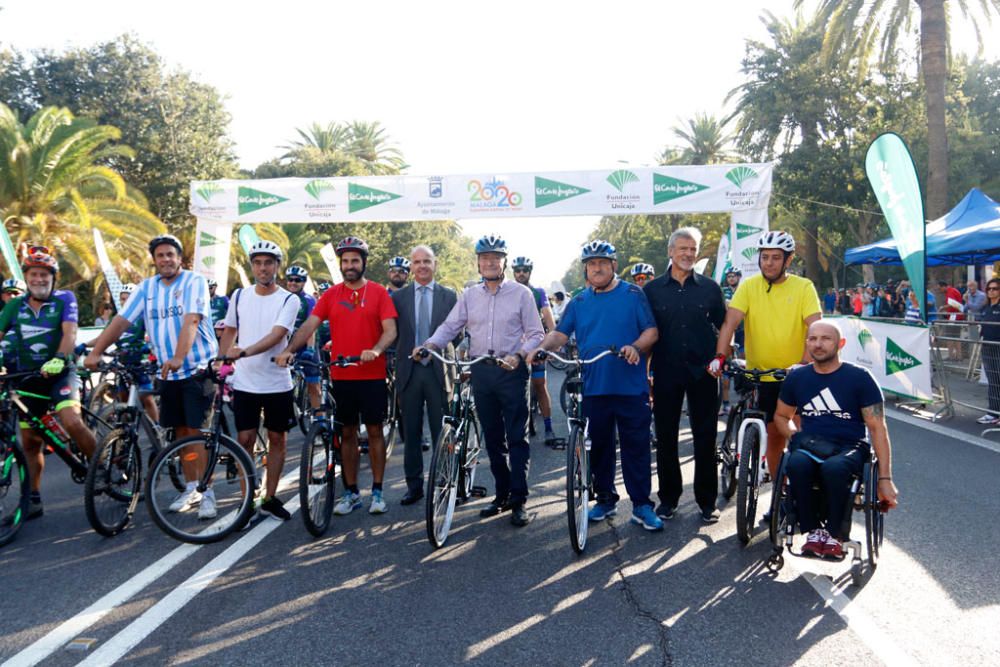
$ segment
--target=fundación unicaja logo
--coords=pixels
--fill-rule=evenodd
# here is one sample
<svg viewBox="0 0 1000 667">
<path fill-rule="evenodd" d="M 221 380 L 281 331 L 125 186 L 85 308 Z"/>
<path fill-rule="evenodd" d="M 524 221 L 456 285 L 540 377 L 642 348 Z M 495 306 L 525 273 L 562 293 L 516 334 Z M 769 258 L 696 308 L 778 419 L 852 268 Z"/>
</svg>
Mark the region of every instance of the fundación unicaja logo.
<svg viewBox="0 0 1000 667">
<path fill-rule="evenodd" d="M 751 168 L 746 166 L 739 166 L 730 170 L 725 174 L 725 178 L 732 182 L 737 188 L 741 188 L 744 182 L 758 177 L 759 176 L 757 172 Z"/>
<path fill-rule="evenodd" d="M 400 198 L 401 195 L 354 183 L 349 183 L 348 188 L 349 212 L 351 213 L 375 206 Z"/>
<path fill-rule="evenodd" d="M 216 195 L 223 192 L 224 188 L 220 184 L 209 182 L 204 183 L 196 189 L 196 193 L 200 196 L 205 203 L 210 203 L 211 199 Z"/>
<path fill-rule="evenodd" d="M 207 232 L 203 231 L 200 234 L 198 243 L 200 247 L 210 246 L 220 244 L 220 240 L 215 236 Z"/>
<path fill-rule="evenodd" d="M 610 184 L 620 193 L 624 193 L 625 187 L 629 184 L 639 182 L 639 177 L 631 171 L 622 169 L 613 172 L 608 176 L 606 180 Z"/>
<path fill-rule="evenodd" d="M 243 215 L 287 201 L 288 198 L 247 187 L 240 186 L 238 193 L 238 214 Z"/>
<path fill-rule="evenodd" d="M 315 179 L 308 182 L 304 188 L 307 194 L 317 201 L 321 200 L 323 194 L 327 192 L 333 192 L 335 188 L 334 184 L 329 181 L 321 179 Z"/>
<path fill-rule="evenodd" d="M 758 251 L 757 247 L 749 247 L 745 248 L 741 251 L 741 255 L 748 261 L 754 261 Z"/>
<path fill-rule="evenodd" d="M 892 339 L 887 337 L 886 351 L 885 356 L 885 372 L 887 376 L 896 373 L 902 373 L 922 364 L 918 359 L 904 350 L 896 343 Z"/>
<path fill-rule="evenodd" d="M 859 343 L 862 348 L 864 348 L 870 343 L 874 341 L 874 337 L 870 330 L 866 328 L 862 328 L 858 333 L 857 337 Z"/>
<path fill-rule="evenodd" d="M 709 189 L 709 186 L 704 185 L 672 177 L 659 174 L 654 172 L 653 177 L 653 190 L 654 206 L 659 204 Z"/>
<path fill-rule="evenodd" d="M 535 207 L 539 208 L 575 197 L 590 192 L 589 189 L 584 188 L 537 176 L 535 178 Z"/>
</svg>

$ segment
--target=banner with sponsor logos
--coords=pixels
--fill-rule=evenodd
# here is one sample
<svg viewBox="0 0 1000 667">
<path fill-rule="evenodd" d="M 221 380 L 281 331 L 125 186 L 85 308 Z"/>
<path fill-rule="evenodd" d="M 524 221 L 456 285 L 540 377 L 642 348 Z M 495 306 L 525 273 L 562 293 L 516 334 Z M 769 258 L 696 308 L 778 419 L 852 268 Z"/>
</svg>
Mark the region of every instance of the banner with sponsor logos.
<svg viewBox="0 0 1000 667">
<path fill-rule="evenodd" d="M 199 218 L 196 225 L 195 255 L 193 269 L 207 278 L 216 280 L 219 286 L 218 294 L 226 294 L 230 255 L 230 247 L 233 226 L 231 222 L 204 220 Z M 244 287 L 248 285 L 248 281 L 244 281 Z"/>
<path fill-rule="evenodd" d="M 112 304 L 113 312 L 118 313 L 120 306 L 120 295 L 123 285 L 107 253 L 101 232 L 95 226 L 93 233 L 96 251 L 101 269 L 112 297 Z"/>
<path fill-rule="evenodd" d="M 869 369 L 882 389 L 906 397 L 931 401 L 932 395 L 929 329 L 925 326 L 908 325 L 851 317 L 832 317 L 842 330 L 846 343 L 841 352 L 841 359 Z"/>
<path fill-rule="evenodd" d="M 264 222 L 289 223 L 371 221 L 391 222 L 456 219 L 725 212 L 734 214 L 733 252 L 755 247 L 757 235 L 767 229 L 767 207 L 771 190 L 773 163 L 651 167 L 562 172 L 491 173 L 439 176 L 399 176 L 192 181 L 190 212 L 197 217 L 199 240 L 205 232 L 215 237 L 207 223 L 226 224 Z M 198 242 L 194 262 L 203 271 L 203 260 L 220 245 Z M 747 263 L 750 274 L 756 270 L 756 259 Z M 213 228 L 222 234 L 221 225 Z"/>
</svg>

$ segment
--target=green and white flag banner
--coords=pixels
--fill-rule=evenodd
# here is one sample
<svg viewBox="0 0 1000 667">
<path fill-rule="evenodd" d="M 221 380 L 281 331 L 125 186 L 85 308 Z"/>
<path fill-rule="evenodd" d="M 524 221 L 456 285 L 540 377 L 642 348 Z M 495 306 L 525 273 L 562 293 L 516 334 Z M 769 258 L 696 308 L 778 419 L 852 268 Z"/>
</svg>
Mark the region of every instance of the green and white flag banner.
<svg viewBox="0 0 1000 667">
<path fill-rule="evenodd" d="M 332 243 L 327 243 L 321 248 L 320 253 L 327 267 L 331 278 L 332 284 L 341 283 L 343 279 L 339 267 L 339 262 L 334 247 Z"/>
<path fill-rule="evenodd" d="M 850 317 L 834 317 L 840 327 L 847 342 L 841 352 L 841 359 L 869 369 L 882 389 L 903 396 L 921 400 L 932 401 L 932 395 L 929 329 L 924 326 L 907 325 Z"/>
<path fill-rule="evenodd" d="M 724 234 L 720 238 L 714 270 L 714 280 L 721 284 L 725 277 L 725 273 L 731 265 L 731 246 L 730 239 L 732 235 L 732 228 Z"/>
<path fill-rule="evenodd" d="M 108 287 L 112 295 L 112 304 L 113 310 L 117 313 L 120 307 L 120 295 L 123 285 L 108 256 L 101 232 L 97 228 L 93 228 L 93 232 L 97 256 Z"/>
<path fill-rule="evenodd" d="M 219 285 L 219 293 L 226 293 L 230 255 L 230 246 L 232 239 L 232 224 L 228 222 L 218 222 L 199 219 L 196 228 L 194 270 L 207 278 L 215 279 Z M 248 284 L 246 280 L 244 287 Z"/>
<path fill-rule="evenodd" d="M 14 246 L 6 229 L 5 225 L 0 225 L 0 250 L 8 267 L 9 272 L 12 277 L 18 280 L 24 281 L 23 273 Z"/>
</svg>

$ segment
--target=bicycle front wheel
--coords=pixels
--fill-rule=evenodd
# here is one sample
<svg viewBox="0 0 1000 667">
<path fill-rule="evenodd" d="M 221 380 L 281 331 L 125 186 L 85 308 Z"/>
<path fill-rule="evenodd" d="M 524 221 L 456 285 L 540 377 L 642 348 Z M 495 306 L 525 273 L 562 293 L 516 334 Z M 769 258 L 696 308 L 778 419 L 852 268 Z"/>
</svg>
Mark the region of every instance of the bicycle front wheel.
<svg viewBox="0 0 1000 667">
<path fill-rule="evenodd" d="M 567 517 L 571 544 L 574 551 L 579 554 L 585 550 L 588 533 L 588 511 L 590 484 L 589 453 L 586 448 L 584 429 L 573 425 L 566 450 L 567 454 L 566 487 Z"/>
<path fill-rule="evenodd" d="M 85 508 L 87 519 L 96 532 L 107 537 L 114 536 L 123 530 L 131 520 L 140 496 L 142 473 L 142 455 L 136 438 L 130 436 L 126 429 L 118 428 L 107 435 L 99 444 L 89 464 L 84 487 Z"/>
<path fill-rule="evenodd" d="M 456 431 L 450 424 L 446 424 L 441 432 L 431 459 L 425 504 L 426 524 L 428 539 L 435 548 L 441 548 L 447 539 L 453 518 L 457 497 L 459 472 L 458 457 L 460 445 L 456 438 Z"/>
<path fill-rule="evenodd" d="M 200 544 L 216 542 L 246 525 L 254 509 L 253 500 L 256 483 L 256 472 L 253 460 L 240 445 L 228 437 L 220 436 L 216 443 L 213 436 L 198 435 L 182 439 L 165 446 L 153 463 L 145 485 L 146 502 L 152 519 L 164 532 L 180 541 Z M 187 480 L 186 488 L 179 497 L 173 476 L 183 469 L 182 463 L 187 463 L 189 467 L 198 467 L 207 454 L 207 464 L 212 470 L 206 488 L 189 490 L 194 481 L 200 486 L 203 479 Z"/>
<path fill-rule="evenodd" d="M 727 501 L 731 500 L 736 491 L 737 469 L 736 444 L 740 423 L 737 409 L 733 407 L 727 418 L 727 426 L 718 453 L 720 477 L 720 490 L 723 496 Z"/>
<path fill-rule="evenodd" d="M 306 528 L 313 536 L 320 537 L 325 533 L 330 523 L 335 497 L 336 473 L 336 462 L 333 435 L 330 425 L 314 422 L 304 443 L 300 463 L 299 494 L 303 520 Z"/>
<path fill-rule="evenodd" d="M 13 540 L 24 521 L 28 511 L 30 487 L 28 470 L 25 457 L 18 447 L 12 443 L 0 449 L 0 546 L 6 545 Z"/>
<path fill-rule="evenodd" d="M 387 391 L 387 408 L 385 420 L 383 424 L 383 435 L 385 446 L 385 455 L 387 461 L 390 457 L 397 437 L 398 427 L 398 411 L 397 398 L 395 389 L 390 386 Z"/>
<path fill-rule="evenodd" d="M 480 429 L 475 415 L 470 411 L 467 423 L 467 430 L 464 444 L 461 451 L 459 478 L 459 495 L 465 501 L 472 496 L 475 485 L 475 480 L 479 459 L 482 449 L 482 442 Z"/>
<path fill-rule="evenodd" d="M 760 454 L 761 433 L 759 424 L 750 422 L 744 432 L 744 436 L 740 444 L 737 480 L 737 505 L 736 509 L 737 533 L 739 539 L 745 546 L 753 537 L 756 508 L 759 490 Z"/>
</svg>

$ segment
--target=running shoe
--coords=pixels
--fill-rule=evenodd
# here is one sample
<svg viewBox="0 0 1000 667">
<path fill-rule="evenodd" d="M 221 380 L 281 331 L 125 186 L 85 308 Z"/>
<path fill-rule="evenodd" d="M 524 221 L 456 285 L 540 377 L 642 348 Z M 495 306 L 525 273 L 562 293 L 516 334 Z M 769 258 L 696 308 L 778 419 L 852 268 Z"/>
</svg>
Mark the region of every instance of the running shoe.
<svg viewBox="0 0 1000 667">
<path fill-rule="evenodd" d="M 383 498 L 382 491 L 380 490 L 373 490 L 372 492 L 369 510 L 369 514 L 380 514 L 388 512 L 388 507 Z"/>
<path fill-rule="evenodd" d="M 808 535 L 806 541 L 801 550 L 804 555 L 809 555 L 817 557 L 823 557 L 826 545 L 826 541 L 829 536 L 827 532 L 823 529 L 814 529 Z"/>
<path fill-rule="evenodd" d="M 844 558 L 844 552 L 842 543 L 831 535 L 828 532 L 825 536 L 825 542 L 822 554 L 824 558 L 835 560 L 840 560 Z"/>
<path fill-rule="evenodd" d="M 169 512 L 183 512 L 201 501 L 202 497 L 201 493 L 197 491 L 196 484 L 189 484 L 186 488 L 174 501 L 169 507 Z"/>
<path fill-rule="evenodd" d="M 266 498 L 259 506 L 259 512 L 266 514 L 283 521 L 287 521 L 291 519 L 291 514 L 286 510 L 282 501 L 276 497 Z"/>
<path fill-rule="evenodd" d="M 617 511 L 615 505 L 610 503 L 597 503 L 588 511 L 588 519 L 592 522 L 598 522 L 616 515 Z"/>
<path fill-rule="evenodd" d="M 338 515 L 345 515 L 349 514 L 354 510 L 362 507 L 362 502 L 360 494 L 355 494 L 349 491 L 346 491 L 334 508 L 334 513 Z"/>
<path fill-rule="evenodd" d="M 652 506 L 648 505 L 643 505 L 633 509 L 632 516 L 630 520 L 633 524 L 641 525 L 645 530 L 652 531 L 658 531 L 663 530 L 663 521 L 654 512 Z"/>
<path fill-rule="evenodd" d="M 199 506 L 198 515 L 198 519 L 213 519 L 217 517 L 216 500 L 213 489 L 209 488 L 202 494 Z"/>
<path fill-rule="evenodd" d="M 984 425 L 992 425 L 996 424 L 1000 422 L 1000 418 L 988 413 L 983 415 L 977 419 L 977 423 Z"/>
</svg>

